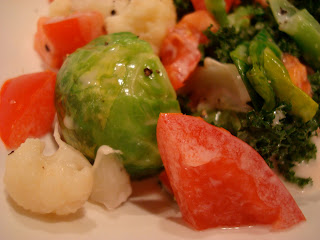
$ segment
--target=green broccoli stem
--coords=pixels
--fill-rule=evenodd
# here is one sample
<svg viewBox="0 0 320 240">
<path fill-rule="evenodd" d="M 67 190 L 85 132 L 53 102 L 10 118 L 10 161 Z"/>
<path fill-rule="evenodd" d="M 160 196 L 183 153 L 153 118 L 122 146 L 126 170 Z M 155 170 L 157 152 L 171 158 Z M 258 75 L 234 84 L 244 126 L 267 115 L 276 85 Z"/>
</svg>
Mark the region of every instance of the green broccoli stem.
<svg viewBox="0 0 320 240">
<path fill-rule="evenodd" d="M 299 88 L 294 85 L 291 80 L 289 74 L 281 60 L 277 57 L 271 49 L 266 48 L 263 55 L 264 57 L 264 68 L 266 75 L 270 81 L 270 83 L 276 94 L 279 99 L 286 102 L 291 104 L 292 108 L 291 113 L 301 118 L 305 122 L 311 120 L 315 115 L 318 109 L 318 104 L 304 92 Z"/>
<path fill-rule="evenodd" d="M 269 0 L 270 7 L 276 20 L 279 25 L 279 30 L 283 31 L 292 37 L 296 42 L 298 46 L 302 49 L 304 58 L 312 67 L 319 68 L 320 66 L 320 25 L 308 11 L 304 9 L 303 10 L 299 10 L 286 0 Z"/>
<path fill-rule="evenodd" d="M 260 110 L 263 104 L 263 100 L 257 93 L 251 83 L 246 74 L 249 70 L 250 66 L 247 61 L 248 61 L 248 52 L 249 44 L 250 43 L 246 42 L 245 43 L 238 45 L 236 49 L 230 53 L 230 55 L 239 73 L 251 99 L 252 104 L 255 110 Z"/>
<path fill-rule="evenodd" d="M 208 11 L 212 13 L 220 25 L 222 27 L 227 26 L 229 23 L 226 10 L 226 5 L 224 0 L 205 0 L 205 4 Z"/>
<path fill-rule="evenodd" d="M 271 110 L 275 107 L 276 103 L 275 94 L 268 80 L 265 76 L 263 72 L 259 67 L 259 66 L 255 64 L 252 69 L 247 72 L 247 76 L 249 80 L 253 87 L 257 92 L 264 100 L 264 104 L 262 108 L 266 110 Z"/>
</svg>

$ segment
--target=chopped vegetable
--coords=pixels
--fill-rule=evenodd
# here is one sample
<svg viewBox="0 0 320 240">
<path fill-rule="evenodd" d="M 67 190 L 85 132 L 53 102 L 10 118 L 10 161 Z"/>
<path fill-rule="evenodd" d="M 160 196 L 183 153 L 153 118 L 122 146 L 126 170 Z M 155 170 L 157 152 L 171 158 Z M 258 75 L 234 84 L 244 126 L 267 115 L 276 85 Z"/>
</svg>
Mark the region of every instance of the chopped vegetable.
<svg viewBox="0 0 320 240">
<path fill-rule="evenodd" d="M 206 7 L 210 13 L 211 12 L 214 15 L 218 22 L 222 27 L 226 26 L 229 24 L 226 9 L 226 4 L 225 0 L 205 0 L 205 3 Z"/>
<path fill-rule="evenodd" d="M 66 215 L 75 212 L 83 206 L 90 196 L 94 182 L 93 181 L 93 174 L 91 165 L 81 153 L 65 143 L 61 140 L 58 132 L 56 130 L 55 138 L 60 148 L 52 155 L 48 156 L 43 155 L 45 144 L 38 139 L 29 139 L 24 143 L 13 153 L 7 157 L 4 179 L 5 188 L 8 193 L 17 204 L 22 207 L 33 212 L 43 214 L 54 213 L 58 215 Z"/>
<path fill-rule="evenodd" d="M 320 48 L 319 44 L 320 40 L 320 25 L 308 11 L 304 9 L 300 10 L 296 9 L 289 1 L 285 0 L 270 0 L 269 3 L 275 18 L 279 25 L 279 29 L 290 35 L 297 43 L 302 50 L 305 60 L 312 66 L 316 68 L 320 68 Z"/>
<path fill-rule="evenodd" d="M 105 34 L 104 25 L 104 20 L 101 14 L 96 12 L 86 12 L 84 13 L 75 13 L 67 17 L 41 17 L 38 21 L 37 34 L 36 32 L 34 45 L 36 50 L 44 62 L 51 68 L 56 69 L 60 68 L 67 55 L 73 52 L 78 48 L 83 46 L 99 36 Z"/>
<path fill-rule="evenodd" d="M 120 206 L 124 202 L 128 199 L 132 192 L 132 190 L 130 182 L 130 178 L 124 167 L 120 156 L 121 152 L 113 149 L 108 146 L 102 146 L 98 149 L 93 168 L 94 184 L 90 198 L 92 201 L 100 203 L 104 205 L 108 209 L 114 209 Z"/>
<path fill-rule="evenodd" d="M 251 110 L 251 107 L 247 103 L 251 101 L 248 93 L 234 64 L 224 64 L 210 58 L 206 58 L 204 61 L 204 66 L 199 66 L 188 80 L 184 87 L 179 90 L 179 94 L 186 95 L 190 100 L 189 104 L 191 108 L 196 109 L 199 113 L 202 110 L 210 109 L 231 110 L 241 112 L 245 112 Z"/>
<path fill-rule="evenodd" d="M 180 112 L 179 105 L 176 99 L 176 95 L 171 85 L 165 70 L 159 59 L 154 53 L 150 45 L 131 33 L 117 33 L 99 37 L 84 47 L 69 55 L 59 72 L 56 87 L 56 104 L 59 123 L 62 129 L 62 134 L 67 143 L 84 153 L 88 158 L 94 159 L 99 146 L 106 145 L 123 152 L 123 164 L 130 175 L 134 177 L 141 177 L 153 174 L 162 169 L 162 163 L 157 149 L 156 136 L 156 124 L 160 112 Z"/>
<path fill-rule="evenodd" d="M 266 75 L 271 82 L 271 85 L 279 99 L 288 103 L 292 106 L 291 112 L 295 115 L 302 118 L 303 121 L 306 122 L 312 119 L 315 115 L 318 109 L 318 104 L 304 92 L 293 84 L 288 73 L 281 60 L 277 58 L 275 54 L 269 48 L 265 48 L 263 55 L 264 67 Z"/>
<path fill-rule="evenodd" d="M 291 81 L 298 87 L 310 96 L 312 96 L 311 87 L 311 86 L 308 80 L 307 67 L 299 61 L 299 59 L 289 54 L 283 54 L 282 59 L 283 62 L 290 76 Z"/>
<path fill-rule="evenodd" d="M 40 137 L 51 131 L 55 113 L 54 96 L 56 77 L 56 73 L 49 71 L 43 71 L 45 72 L 40 72 L 22 75 L 18 77 L 7 80 L 1 88 L 0 97 L 0 132 L 1 138 L 7 148 L 14 149 L 18 147 L 29 137 Z"/>
<path fill-rule="evenodd" d="M 198 49 L 199 42 L 205 42 L 207 38 L 201 33 L 207 28 L 212 25 L 211 29 L 215 32 L 218 28 L 217 24 L 207 11 L 202 10 L 187 15 L 169 32 L 162 45 L 160 52 L 160 57 L 168 74 L 174 89 L 178 89 L 182 87 L 189 76 L 195 69 L 200 61 L 201 55 L 200 51 Z"/>
<path fill-rule="evenodd" d="M 159 149 L 173 192 L 185 221 L 198 230 L 221 226 L 235 226 L 269 224 L 276 230 L 288 228 L 301 222 L 305 221 L 305 217 L 286 188 L 257 152 L 244 142 L 233 136 L 225 130 L 212 126 L 201 119 L 180 114 L 161 114 L 158 121 L 157 136 Z"/>
</svg>

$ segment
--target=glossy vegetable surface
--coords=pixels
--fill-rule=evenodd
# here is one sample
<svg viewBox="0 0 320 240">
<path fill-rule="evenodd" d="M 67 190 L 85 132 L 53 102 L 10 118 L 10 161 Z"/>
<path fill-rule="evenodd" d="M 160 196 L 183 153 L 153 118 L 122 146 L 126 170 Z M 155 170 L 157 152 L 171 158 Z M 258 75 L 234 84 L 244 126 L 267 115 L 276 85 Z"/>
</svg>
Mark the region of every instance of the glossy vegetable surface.
<svg viewBox="0 0 320 240">
<path fill-rule="evenodd" d="M 67 54 L 70 54 L 78 48 L 83 46 L 99 36 L 105 34 L 104 25 L 104 20 L 101 14 L 96 12 L 87 12 L 83 13 L 74 13 L 67 17 L 41 17 L 38 21 L 37 34 L 36 32 L 34 45 L 36 50 L 47 65 L 52 68 L 60 68 Z"/>
<path fill-rule="evenodd" d="M 146 176 L 158 171 L 163 166 L 158 152 L 156 138 L 156 124 L 160 112 L 181 112 L 176 97 L 165 70 L 158 57 L 154 54 L 150 45 L 146 42 L 141 40 L 135 35 L 131 33 L 117 33 L 99 37 L 84 47 L 69 56 L 59 72 L 56 87 L 56 104 L 59 121 L 64 139 L 91 159 L 95 156 L 97 149 L 102 145 L 108 145 L 116 150 L 120 150 L 123 154 L 123 162 L 126 169 L 131 176 L 138 177 Z"/>
<path fill-rule="evenodd" d="M 220 226 L 234 226 L 268 224 L 272 225 L 273 229 L 281 229 L 288 228 L 306 219 L 292 197 L 280 180 L 267 165 L 263 159 L 257 152 L 244 142 L 232 135 L 226 130 L 210 125 L 200 118 L 178 114 L 161 114 L 157 126 L 157 136 L 159 149 L 173 192 L 185 221 L 197 230 Z"/>
<path fill-rule="evenodd" d="M 52 129 L 52 125 L 55 113 L 54 100 L 54 90 L 56 79 L 56 73 L 49 71 L 40 72 L 22 75 L 18 77 L 7 80 L 1 88 L 0 97 L 0 135 L 7 148 L 13 149 L 18 147 L 29 137 L 40 137 L 48 132 Z"/>
</svg>

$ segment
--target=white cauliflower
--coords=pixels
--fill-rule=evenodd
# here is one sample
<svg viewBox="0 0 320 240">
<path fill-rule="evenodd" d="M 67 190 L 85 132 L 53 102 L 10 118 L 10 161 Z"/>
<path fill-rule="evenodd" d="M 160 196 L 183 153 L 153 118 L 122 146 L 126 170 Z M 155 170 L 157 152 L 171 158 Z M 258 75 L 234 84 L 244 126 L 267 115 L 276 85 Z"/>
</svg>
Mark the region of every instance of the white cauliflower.
<svg viewBox="0 0 320 240">
<path fill-rule="evenodd" d="M 168 29 L 174 26 L 176 22 L 176 14 L 175 7 L 172 0 L 91 0 L 55 0 L 50 6 L 50 15 L 53 16 L 61 15 L 65 16 L 73 12 L 80 11 L 97 11 L 103 14 L 105 18 L 105 25 L 108 33 L 122 32 L 126 31 L 131 32 L 139 36 L 140 38 L 149 42 L 157 55 L 159 53 L 159 49 L 166 34 Z"/>
<path fill-rule="evenodd" d="M 93 182 L 93 173 L 91 165 L 81 153 L 65 143 L 61 139 L 56 129 L 55 136 L 59 149 L 51 156 L 43 156 L 44 143 L 38 139 L 28 139 L 13 153 L 9 155 L 6 162 L 6 166 L 4 180 L 5 187 L 7 192 L 16 203 L 26 209 L 38 213 L 46 214 L 47 213 L 55 213 L 59 215 L 63 215 L 76 212 L 87 200 L 92 192 Z"/>
<path fill-rule="evenodd" d="M 198 105 L 198 111 L 205 109 L 225 109 L 237 111 L 248 111 L 252 108 L 246 104 L 250 101 L 250 97 L 235 65 L 233 64 L 227 64 L 221 63 L 211 58 L 208 57 L 204 59 L 204 65 L 197 68 L 190 78 L 187 83 L 180 91 L 185 94 L 187 94 L 195 105 Z"/>
<path fill-rule="evenodd" d="M 108 146 L 101 146 L 98 151 L 95 160 L 93 168 L 94 174 L 94 185 L 92 193 L 90 197 L 91 200 L 102 204 L 108 209 L 113 209 L 119 206 L 128 199 L 132 192 L 132 190 L 130 182 L 130 178 L 118 156 L 122 153 L 118 150 L 114 150 Z"/>
<path fill-rule="evenodd" d="M 168 29 L 174 26 L 176 22 L 176 14 L 175 7 L 172 0 L 131 0 L 129 5 L 125 9 L 123 12 L 117 15 L 106 17 L 106 28 L 108 33 L 122 32 L 126 31 L 131 32 L 137 35 L 142 39 L 150 43 L 153 48 L 155 53 L 158 54 L 163 40 L 167 33 Z"/>
<path fill-rule="evenodd" d="M 55 0 L 50 4 L 49 13 L 50 16 L 66 16 L 73 12 L 95 11 L 99 12 L 105 17 L 116 14 L 120 14 L 130 2 L 130 0 L 74 0 Z"/>
</svg>

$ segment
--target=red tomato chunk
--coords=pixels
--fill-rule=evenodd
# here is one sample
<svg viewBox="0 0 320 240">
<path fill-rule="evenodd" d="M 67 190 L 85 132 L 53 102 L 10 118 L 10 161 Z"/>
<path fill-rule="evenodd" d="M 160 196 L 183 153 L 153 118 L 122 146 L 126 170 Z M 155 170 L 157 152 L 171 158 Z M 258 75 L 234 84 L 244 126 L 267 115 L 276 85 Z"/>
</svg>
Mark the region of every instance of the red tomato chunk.
<svg viewBox="0 0 320 240">
<path fill-rule="evenodd" d="M 43 61 L 52 68 L 56 69 L 60 68 L 67 55 L 73 53 L 78 48 L 80 48 L 101 35 L 105 34 L 103 17 L 100 13 L 94 12 L 86 12 L 84 13 L 75 13 L 67 17 L 41 17 L 38 21 L 37 34 L 36 32 L 34 45 L 36 50 L 40 55 Z"/>
<path fill-rule="evenodd" d="M 227 226 L 232 227 L 239 226 L 272 224 L 273 229 L 286 229 L 306 219 L 294 200 L 283 184 L 256 151 L 244 142 L 232 135 L 227 131 L 209 124 L 200 118 L 179 114 L 161 114 L 157 126 L 157 138 L 159 150 L 175 197 L 185 221 L 198 230 L 221 226 Z"/>
<path fill-rule="evenodd" d="M 0 97 L 0 136 L 7 148 L 14 149 L 18 147 L 29 137 L 40 137 L 51 130 L 55 114 L 54 97 L 54 93 L 56 78 L 56 73 L 49 71 L 28 74 L 7 80 L 1 88 Z"/>
</svg>

